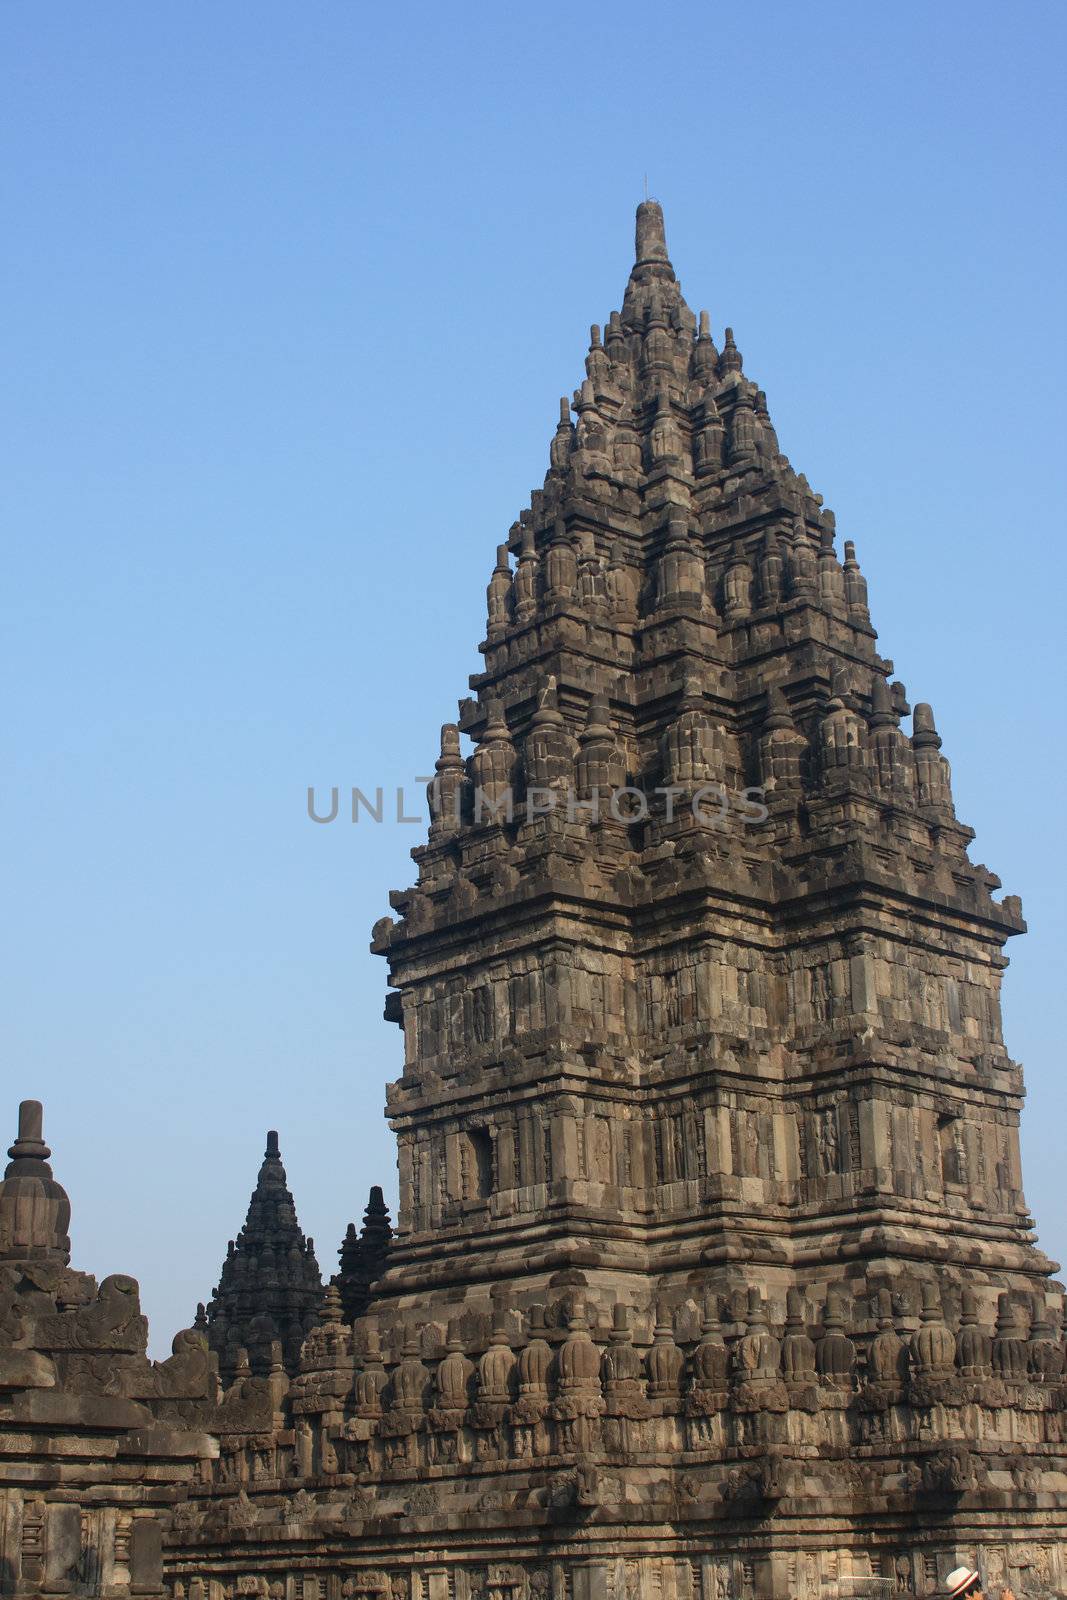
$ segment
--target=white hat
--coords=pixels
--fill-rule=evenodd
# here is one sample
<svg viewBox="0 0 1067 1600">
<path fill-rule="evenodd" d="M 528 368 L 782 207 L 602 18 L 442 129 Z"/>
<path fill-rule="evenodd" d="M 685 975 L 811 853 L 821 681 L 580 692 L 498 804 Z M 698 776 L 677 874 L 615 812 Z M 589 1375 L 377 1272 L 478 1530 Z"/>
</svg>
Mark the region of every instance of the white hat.
<svg viewBox="0 0 1067 1600">
<path fill-rule="evenodd" d="M 951 1600 L 960 1595 L 973 1583 L 980 1581 L 978 1572 L 966 1566 L 960 1566 L 949 1573 L 945 1581 L 945 1591 Z"/>
</svg>

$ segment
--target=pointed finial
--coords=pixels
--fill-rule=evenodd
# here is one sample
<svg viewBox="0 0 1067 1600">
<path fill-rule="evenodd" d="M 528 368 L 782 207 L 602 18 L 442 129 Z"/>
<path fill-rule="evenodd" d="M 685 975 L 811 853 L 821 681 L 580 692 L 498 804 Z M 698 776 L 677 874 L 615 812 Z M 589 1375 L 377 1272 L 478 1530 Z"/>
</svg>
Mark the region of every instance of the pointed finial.
<svg viewBox="0 0 1067 1600">
<path fill-rule="evenodd" d="M 277 1130 L 271 1130 L 267 1132 L 266 1141 L 265 1158 L 275 1157 L 279 1156 L 279 1138 Z"/>
<path fill-rule="evenodd" d="M 724 373 L 734 372 L 738 373 L 742 371 L 743 361 L 741 354 L 736 345 L 732 328 L 728 327 L 724 331 L 724 343 L 722 352 L 719 359 L 720 370 Z"/>
<path fill-rule="evenodd" d="M 70 1203 L 63 1188 L 54 1178 L 48 1161 L 51 1151 L 43 1139 L 43 1108 L 38 1100 L 25 1100 L 19 1105 L 18 1134 L 8 1153 L 11 1158 L 0 1183 L 0 1260 L 39 1259 L 58 1259 L 69 1263 L 70 1242 L 66 1232 L 70 1221 Z"/>
<path fill-rule="evenodd" d="M 20 1103 L 18 1113 L 18 1130 L 16 1140 L 7 1153 L 12 1160 L 32 1159 L 46 1162 L 52 1153 L 43 1140 L 43 1104 L 36 1100 L 25 1100 Z"/>
<path fill-rule="evenodd" d="M 786 1304 L 786 1320 L 788 1325 L 794 1328 L 803 1326 L 805 1315 L 804 1298 L 800 1289 L 794 1286 L 787 1289 Z"/>
<path fill-rule="evenodd" d="M 765 730 L 788 729 L 792 730 L 793 722 L 788 702 L 781 687 L 775 686 L 768 689 L 764 724 Z"/>
<path fill-rule="evenodd" d="M 852 691 L 852 682 L 851 673 L 848 667 L 844 665 L 839 665 L 832 670 L 830 689 L 831 701 L 843 703 L 847 703 Z"/>
<path fill-rule="evenodd" d="M 887 680 L 879 674 L 875 677 L 871 693 L 872 711 L 870 722 L 872 728 L 888 726 L 895 726 L 897 721 Z"/>
<path fill-rule="evenodd" d="M 538 703 L 530 724 L 542 727 L 547 725 L 563 727 L 564 719 L 558 708 L 557 682 L 554 676 L 550 675 L 539 697 Z"/>
<path fill-rule="evenodd" d="M 498 697 L 490 695 L 486 699 L 486 725 L 478 743 L 485 744 L 492 740 L 510 740 L 510 734 L 501 702 Z"/>
<path fill-rule="evenodd" d="M 937 749 L 941 747 L 942 741 L 935 724 L 933 709 L 929 703 L 917 703 L 913 711 L 913 743 L 920 747 L 931 747 Z"/>
<path fill-rule="evenodd" d="M 576 1294 L 571 1301 L 568 1316 L 568 1327 L 570 1332 L 586 1331 L 588 1327 L 585 1299 L 581 1294 Z"/>
<path fill-rule="evenodd" d="M 646 199 L 637 207 L 635 239 L 636 266 L 652 263 L 666 263 L 668 259 L 663 212 L 657 200 Z"/>
<path fill-rule="evenodd" d="M 1017 1313 L 1009 1292 L 1003 1292 L 998 1296 L 997 1329 L 998 1334 L 1009 1334 L 1017 1329 Z"/>
<path fill-rule="evenodd" d="M 701 1332 L 706 1337 L 719 1331 L 720 1325 L 720 1298 L 712 1289 L 708 1288 L 704 1291 L 702 1306 Z"/>
<path fill-rule="evenodd" d="M 593 740 L 612 737 L 608 699 L 607 695 L 602 693 L 593 693 L 588 705 L 585 726 L 580 740 L 584 744 Z"/>
<path fill-rule="evenodd" d="M 402 1353 L 405 1358 L 419 1358 L 421 1351 L 420 1337 L 421 1329 L 412 1326 L 407 1331 L 402 1348 Z"/>
<path fill-rule="evenodd" d="M 1034 1292 L 1031 1296 L 1032 1317 L 1030 1335 L 1032 1341 L 1042 1337 L 1047 1337 L 1052 1331 L 1049 1309 L 1043 1293 Z"/>
</svg>

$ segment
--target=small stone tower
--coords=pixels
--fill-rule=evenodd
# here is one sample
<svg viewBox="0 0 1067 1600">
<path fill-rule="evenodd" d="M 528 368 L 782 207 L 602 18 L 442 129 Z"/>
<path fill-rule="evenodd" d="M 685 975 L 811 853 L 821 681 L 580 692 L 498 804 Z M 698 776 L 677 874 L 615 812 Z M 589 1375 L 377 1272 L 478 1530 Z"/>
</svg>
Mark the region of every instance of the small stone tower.
<svg viewBox="0 0 1067 1600">
<path fill-rule="evenodd" d="M 243 1227 L 235 1240 L 230 1240 L 218 1285 L 207 1307 L 209 1345 L 218 1357 L 220 1377 L 229 1384 L 240 1366 L 240 1350 L 246 1351 L 250 1372 L 263 1377 L 271 1371 L 273 1344 L 279 1341 L 285 1368 L 291 1375 L 297 1370 L 301 1345 L 307 1332 L 316 1323 L 322 1296 L 322 1281 L 312 1242 L 301 1230 L 280 1155 L 277 1131 L 267 1132 L 265 1153 Z"/>
<path fill-rule="evenodd" d="M 391 1221 L 381 1187 L 375 1184 L 371 1188 L 361 1230 L 358 1234 L 354 1223 L 349 1223 L 345 1237 L 339 1250 L 339 1270 L 330 1282 L 338 1289 L 345 1322 L 352 1323 L 363 1315 L 369 1302 L 371 1286 L 384 1270 L 392 1233 Z"/>
</svg>

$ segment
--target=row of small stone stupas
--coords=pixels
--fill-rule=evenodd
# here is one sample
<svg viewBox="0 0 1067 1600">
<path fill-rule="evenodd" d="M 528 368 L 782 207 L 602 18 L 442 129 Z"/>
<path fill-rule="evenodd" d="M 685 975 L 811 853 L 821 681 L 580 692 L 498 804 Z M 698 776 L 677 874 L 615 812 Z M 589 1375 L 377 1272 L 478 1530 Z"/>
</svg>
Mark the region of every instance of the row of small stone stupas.
<svg viewBox="0 0 1067 1600">
<path fill-rule="evenodd" d="M 649 1344 L 646 1318 L 641 1342 L 635 1342 L 634 1311 L 619 1303 L 609 1327 L 590 1327 L 583 1293 L 572 1290 L 555 1306 L 533 1305 L 522 1319 L 498 1307 L 488 1339 L 473 1332 L 469 1319 L 453 1319 L 444 1338 L 439 1326 L 408 1326 L 402 1350 L 387 1361 L 375 1318 L 348 1330 L 335 1286 L 326 1291 L 319 1325 L 306 1340 L 292 1394 L 298 1410 L 323 1409 L 299 1401 L 325 1392 L 357 1418 L 372 1421 L 384 1436 L 407 1436 L 413 1429 L 529 1424 L 545 1415 L 560 1421 L 609 1413 L 637 1418 L 673 1412 L 818 1410 L 864 1403 L 1011 1404 L 1003 1385 L 1026 1385 L 1050 1404 L 1066 1399 L 1067 1346 L 1043 1295 L 1035 1294 L 1027 1313 L 1011 1295 L 1002 1293 L 994 1327 L 982 1326 L 976 1294 L 964 1288 L 955 1328 L 948 1323 L 937 1283 L 925 1282 L 917 1317 L 899 1306 L 884 1287 L 873 1296 L 870 1313 L 832 1287 L 815 1324 L 802 1291 L 789 1290 L 782 1322 L 755 1287 L 722 1300 L 708 1293 L 699 1330 L 659 1302 Z M 327 1371 L 342 1379 L 341 1386 L 323 1380 Z"/>
<path fill-rule="evenodd" d="M 556 517 L 539 550 L 532 521 L 514 525 L 509 543 L 500 545 L 487 592 L 487 641 L 491 647 L 510 631 L 576 608 L 586 620 L 632 625 L 667 612 L 696 612 L 709 627 L 729 627 L 792 602 L 807 602 L 870 631 L 867 585 L 851 541 L 845 541 L 843 564 L 836 555 L 831 513 L 823 513 L 817 535 L 800 516 L 788 527 L 772 527 L 728 555 L 706 558 L 700 536 L 683 512 L 674 511 L 647 581 L 629 558 L 623 541 L 613 540 L 607 553 L 598 552 L 596 534 L 588 527 L 571 532 L 564 517 Z M 512 570 L 509 549 L 518 544 L 518 561 Z"/>
<path fill-rule="evenodd" d="M 488 699 L 485 723 L 472 756 L 464 760 L 457 724 L 442 727 L 440 756 L 428 792 L 434 830 L 439 834 L 471 822 L 493 823 L 511 815 L 535 791 L 543 796 L 536 804 L 544 811 L 554 790 L 586 803 L 599 796 L 601 814 L 607 817 L 610 797 L 635 782 L 693 792 L 706 785 L 744 789 L 746 772 L 772 796 L 788 795 L 844 775 L 854 784 L 907 806 L 916 805 L 952 814 L 950 775 L 929 705 L 916 705 L 911 738 L 903 732 L 893 694 L 883 675 L 873 675 L 866 712 L 843 672 L 813 723 L 810 737 L 798 729 L 784 690 L 775 687 L 766 694 L 762 726 L 747 760 L 740 740 L 715 719 L 695 677 L 682 682 L 673 719 L 661 735 L 658 767 L 638 780 L 627 772 L 627 754 L 612 722 L 607 696 L 596 694 L 589 699 L 584 728 L 573 737 L 560 710 L 553 680 L 543 692 L 519 751 L 499 701 Z"/>
<path fill-rule="evenodd" d="M 489 1333 L 482 1316 L 452 1319 L 445 1334 L 438 1324 L 385 1328 L 403 1344 L 387 1358 L 375 1318 L 347 1328 L 336 1287 L 326 1290 L 319 1324 L 304 1343 L 300 1371 L 287 1392 L 295 1433 L 294 1465 L 275 1468 L 282 1476 L 351 1470 L 370 1476 L 417 1472 L 429 1464 L 461 1466 L 510 1459 L 620 1451 L 630 1460 L 645 1451 L 695 1450 L 716 1457 L 745 1445 L 859 1441 L 887 1445 L 962 1439 L 961 1423 L 948 1421 L 953 1406 L 991 1407 L 982 1438 L 998 1439 L 998 1418 L 1020 1404 L 1049 1418 L 1037 1431 L 1051 1440 L 1067 1398 L 1067 1348 L 1042 1295 L 1035 1295 L 1029 1313 L 1004 1293 L 993 1328 L 982 1326 L 976 1296 L 965 1288 L 953 1328 L 946 1319 L 939 1287 L 924 1283 L 918 1316 L 900 1307 L 883 1287 L 866 1307 L 831 1287 L 815 1324 L 802 1291 L 789 1290 L 783 1322 L 755 1288 L 705 1298 L 702 1322 L 659 1303 L 652 1320 L 617 1302 L 610 1325 L 591 1327 L 584 1293 L 571 1289 L 556 1303 L 534 1305 L 521 1317 L 498 1304 Z M 1013 1461 L 1018 1448 L 1009 1432 L 1001 1442 Z M 276 1345 L 274 1375 L 281 1380 L 280 1351 Z"/>
<path fill-rule="evenodd" d="M 850 1393 L 871 1384 L 893 1387 L 995 1377 L 1010 1383 L 1061 1384 L 1067 1368 L 1067 1348 L 1041 1294 L 1033 1295 L 1029 1317 L 1009 1294 L 1001 1294 L 994 1328 L 981 1326 L 976 1294 L 964 1288 L 956 1331 L 948 1325 L 937 1284 L 925 1283 L 919 1317 L 901 1318 L 886 1288 L 876 1293 L 874 1318 L 850 1332 L 852 1301 L 831 1287 L 813 1332 L 802 1291 L 788 1291 L 784 1323 L 771 1324 L 772 1310 L 757 1289 L 749 1289 L 744 1305 L 724 1308 L 737 1319 L 724 1324 L 718 1296 L 707 1296 L 699 1338 L 685 1340 L 665 1302 L 657 1305 L 652 1344 L 644 1351 L 634 1343 L 630 1309 L 617 1303 L 610 1329 L 590 1328 L 583 1296 L 572 1295 L 564 1333 L 547 1326 L 544 1306 L 532 1306 L 525 1320 L 526 1338 L 516 1356 L 504 1315 L 496 1315 L 490 1345 L 475 1362 L 466 1357 L 458 1322 L 450 1323 L 446 1353 L 439 1359 L 432 1383 L 418 1330 L 412 1329 L 391 1375 L 387 1374 L 376 1330 L 358 1333 L 354 1394 L 357 1411 L 377 1413 L 392 1407 L 449 1407 L 474 1398 L 510 1399 L 552 1388 L 557 1395 L 579 1388 L 610 1395 L 621 1379 L 635 1384 L 651 1399 L 677 1397 L 694 1388 L 718 1391 L 751 1383 L 824 1384 Z M 339 1305 L 328 1298 L 322 1317 L 339 1321 Z M 903 1323 L 919 1321 L 912 1332 Z"/>
</svg>

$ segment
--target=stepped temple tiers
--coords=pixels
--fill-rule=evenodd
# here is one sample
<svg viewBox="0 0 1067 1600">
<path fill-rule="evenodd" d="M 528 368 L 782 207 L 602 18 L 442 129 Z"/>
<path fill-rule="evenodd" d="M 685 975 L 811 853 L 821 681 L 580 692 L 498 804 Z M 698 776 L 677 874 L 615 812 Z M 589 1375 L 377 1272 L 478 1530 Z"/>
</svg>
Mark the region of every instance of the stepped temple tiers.
<svg viewBox="0 0 1067 1600">
<path fill-rule="evenodd" d="M 68 1198 L 50 1171 L 39 1105 L 26 1102 L 0 1194 L 0 1593 L 211 1600 L 762 1600 L 938 1592 L 952 1568 L 976 1565 L 989 1595 L 1067 1593 L 1067 1384 L 1063 1294 L 1025 1208 L 1017 1140 L 1023 1080 L 1002 1042 L 999 991 L 1007 937 L 1022 930 L 1021 906 L 969 852 L 930 704 L 914 704 L 878 646 L 856 550 L 785 455 L 735 340 L 682 300 L 655 201 L 638 207 L 636 256 L 621 307 L 593 332 L 580 388 L 561 404 L 544 481 L 496 551 L 481 668 L 442 739 L 416 878 L 373 930 L 391 979 L 385 1014 L 404 1030 L 404 1070 L 387 1092 L 401 1179 L 396 1231 L 376 1188 L 328 1284 L 300 1227 L 273 1132 L 248 1213 L 210 1300 L 164 1362 L 149 1362 L 136 1282 L 119 1274 L 97 1281 L 69 1265 Z"/>
</svg>

